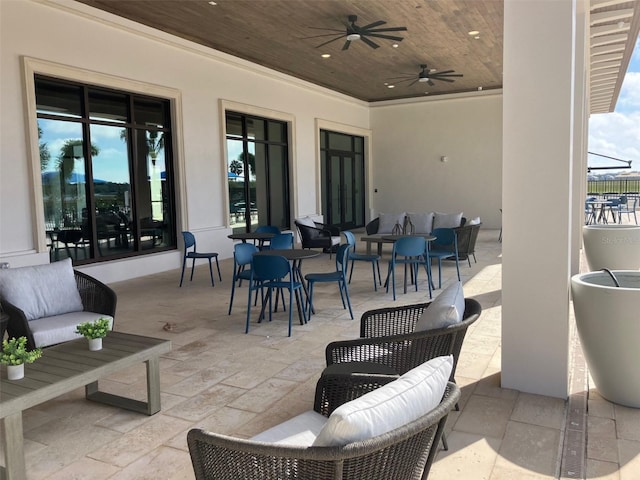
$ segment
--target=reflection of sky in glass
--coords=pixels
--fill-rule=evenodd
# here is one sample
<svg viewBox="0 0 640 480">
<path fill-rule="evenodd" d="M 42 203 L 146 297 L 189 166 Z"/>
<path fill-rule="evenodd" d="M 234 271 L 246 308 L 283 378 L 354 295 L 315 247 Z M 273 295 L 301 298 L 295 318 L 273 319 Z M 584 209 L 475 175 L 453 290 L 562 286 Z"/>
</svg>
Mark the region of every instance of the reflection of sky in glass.
<svg viewBox="0 0 640 480">
<path fill-rule="evenodd" d="M 93 145 L 98 148 L 99 154 L 93 160 L 93 178 L 116 183 L 129 183 L 127 148 L 125 140 L 120 137 L 122 128 L 110 126 L 92 125 L 91 129 Z M 82 138 L 82 129 L 79 123 L 42 119 L 38 119 L 38 123 L 42 131 L 40 142 L 45 143 L 51 158 L 45 171 L 50 172 L 56 171 L 57 159 L 60 155 L 62 148 L 67 140 L 76 140 Z M 156 169 L 160 171 L 164 170 L 164 152 L 161 150 L 156 163 Z"/>
<path fill-rule="evenodd" d="M 91 129 L 92 143 L 99 151 L 98 155 L 92 158 L 93 174 L 94 179 L 100 179 L 108 182 L 121 183 L 129 183 L 129 173 L 127 147 L 126 140 L 121 137 L 122 128 L 113 126 L 95 125 L 91 125 Z"/>
</svg>

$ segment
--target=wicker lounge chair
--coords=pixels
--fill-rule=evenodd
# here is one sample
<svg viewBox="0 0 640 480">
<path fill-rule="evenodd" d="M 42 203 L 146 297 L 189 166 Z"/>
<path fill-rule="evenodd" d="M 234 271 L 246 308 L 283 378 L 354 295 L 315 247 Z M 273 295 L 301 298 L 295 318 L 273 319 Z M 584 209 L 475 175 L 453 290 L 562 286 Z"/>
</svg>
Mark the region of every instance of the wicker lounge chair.
<svg viewBox="0 0 640 480">
<path fill-rule="evenodd" d="M 416 323 L 429 303 L 424 303 L 366 311 L 361 318 L 361 331 L 359 339 L 332 342 L 326 346 L 326 357 L 327 365 L 346 362 L 371 362 L 381 364 L 392 368 L 401 375 L 420 364 L 439 356 L 452 354 L 455 358 L 450 380 L 455 383 L 455 373 L 458 359 L 468 327 L 480 317 L 481 305 L 474 299 L 466 298 L 462 323 L 443 328 L 414 332 Z"/>
<path fill-rule="evenodd" d="M 111 288 L 94 278 L 81 272 L 73 270 L 74 275 L 82 303 L 85 312 L 92 312 L 99 315 L 107 315 L 111 317 L 115 317 L 117 298 L 115 293 Z M 7 330 L 9 337 L 16 337 L 25 336 L 27 339 L 27 348 L 31 349 L 37 347 L 49 345 L 40 345 L 35 341 L 34 336 L 30 327 L 30 323 L 21 309 L 3 299 L 0 303 L 4 312 L 9 315 Z M 66 340 L 70 340 L 77 337 L 73 335 Z M 40 319 L 39 322 L 48 321 L 45 319 Z"/>
<path fill-rule="evenodd" d="M 453 383 L 449 383 L 441 403 L 434 409 L 416 420 L 389 432 L 366 440 L 335 447 L 293 446 L 240 439 L 193 429 L 188 434 L 188 444 L 196 479 L 201 480 L 309 479 L 398 480 L 427 479 L 447 417 L 460 396 L 460 390 Z M 321 377 L 317 385 L 314 410 L 327 417 L 344 401 L 355 398 L 392 380 L 387 376 L 337 376 L 327 375 Z"/>
</svg>

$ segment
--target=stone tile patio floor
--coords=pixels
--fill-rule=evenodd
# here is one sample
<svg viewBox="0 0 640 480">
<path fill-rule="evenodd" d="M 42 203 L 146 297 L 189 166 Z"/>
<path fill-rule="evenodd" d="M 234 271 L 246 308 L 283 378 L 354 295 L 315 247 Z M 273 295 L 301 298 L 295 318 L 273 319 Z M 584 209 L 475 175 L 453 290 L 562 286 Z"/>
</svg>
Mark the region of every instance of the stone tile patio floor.
<svg viewBox="0 0 640 480">
<path fill-rule="evenodd" d="M 276 314 L 272 322 L 255 323 L 256 307 L 249 335 L 243 334 L 246 311 L 246 285 L 237 290 L 233 314 L 227 315 L 231 283 L 232 259 L 220 262 L 224 281 L 211 288 L 206 265 L 197 266 L 194 281 L 178 288 L 179 270 L 112 284 L 118 295 L 116 330 L 170 339 L 174 349 L 161 359 L 162 412 L 150 417 L 86 401 L 81 389 L 24 412 L 24 425 L 28 480 L 117 479 L 194 479 L 186 443 L 186 433 L 192 426 L 246 438 L 312 407 L 315 382 L 325 365 L 324 346 L 332 340 L 358 337 L 360 315 L 367 310 L 395 304 L 417 303 L 427 298 L 425 277 L 419 281 L 419 291 L 399 292 L 396 303 L 384 290 L 373 291 L 369 263 L 356 264 L 350 291 L 356 320 L 351 320 L 339 302 L 335 284 L 317 285 L 314 301 L 317 312 L 305 327 L 294 322 L 292 338 L 286 336 L 286 314 Z M 501 300 L 501 250 L 497 231 L 481 230 L 477 246 L 478 263 L 461 264 L 465 295 L 477 298 L 484 308 L 480 320 L 469 330 L 458 365 L 457 379 L 463 391 L 459 412 L 451 412 L 447 425 L 449 452 L 439 451 L 429 479 L 501 479 L 595 478 L 628 480 L 640 478 L 640 411 L 617 406 L 601 398 L 593 388 L 589 391 L 587 431 L 572 442 L 565 442 L 572 424 L 571 402 L 500 388 Z M 102 389 L 145 398 L 144 367 L 140 365 L 101 381 Z M 331 270 L 333 263 L 326 254 L 304 262 L 303 272 Z M 587 399 L 578 373 L 572 399 Z M 447 262 L 443 276 L 449 283 L 455 276 L 454 262 Z M 584 372 L 578 347 L 574 371 Z M 174 327 L 170 332 L 162 329 L 167 323 Z M 579 453 L 586 451 L 586 462 Z"/>
</svg>

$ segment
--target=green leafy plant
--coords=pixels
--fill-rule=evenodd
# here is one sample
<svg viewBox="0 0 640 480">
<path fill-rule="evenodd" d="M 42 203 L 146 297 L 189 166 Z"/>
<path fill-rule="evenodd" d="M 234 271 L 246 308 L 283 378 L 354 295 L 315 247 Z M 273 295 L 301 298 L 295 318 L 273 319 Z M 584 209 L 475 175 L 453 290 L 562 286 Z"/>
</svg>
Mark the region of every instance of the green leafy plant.
<svg viewBox="0 0 640 480">
<path fill-rule="evenodd" d="M 0 354 L 0 363 L 5 364 L 10 366 L 15 365 L 19 365 L 25 363 L 31 363 L 42 356 L 42 350 L 38 348 L 29 351 L 26 347 L 27 339 L 25 336 L 20 336 L 22 337 L 6 339 L 2 342 L 2 350 Z"/>
<path fill-rule="evenodd" d="M 109 330 L 110 324 L 110 320 L 103 317 L 93 322 L 85 322 L 77 325 L 76 329 L 76 333 L 81 334 L 87 338 L 90 339 L 102 338 L 106 336 Z"/>
</svg>

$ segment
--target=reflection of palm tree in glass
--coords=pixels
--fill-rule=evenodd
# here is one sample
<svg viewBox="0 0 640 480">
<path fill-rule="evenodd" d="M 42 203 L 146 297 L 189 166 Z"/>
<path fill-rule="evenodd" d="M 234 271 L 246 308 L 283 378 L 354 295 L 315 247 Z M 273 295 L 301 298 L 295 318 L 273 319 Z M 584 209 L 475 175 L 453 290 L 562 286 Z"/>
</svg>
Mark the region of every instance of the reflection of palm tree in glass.
<svg viewBox="0 0 640 480">
<path fill-rule="evenodd" d="M 41 166 L 41 171 L 44 171 L 48 165 L 51 156 L 47 146 L 47 142 L 42 142 L 41 139 L 43 133 L 42 128 L 38 126 L 39 150 Z"/>
<path fill-rule="evenodd" d="M 241 176 L 243 172 L 243 165 L 241 161 L 237 160 L 232 160 L 229 165 L 229 169 L 230 173 L 236 174 L 237 176 Z"/>
<path fill-rule="evenodd" d="M 68 139 L 61 148 L 60 153 L 57 159 L 57 169 L 60 171 L 62 180 L 69 181 L 74 170 L 75 166 L 75 160 L 79 159 L 84 157 L 83 148 L 83 139 Z M 99 153 L 99 149 L 92 144 L 91 147 L 91 155 L 96 157 Z"/>
</svg>

